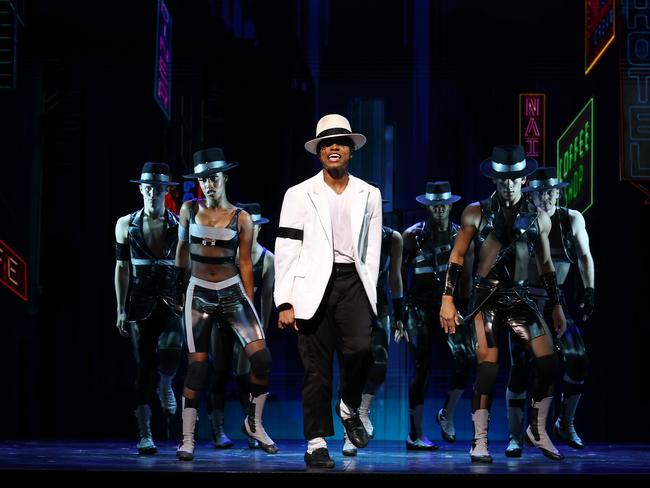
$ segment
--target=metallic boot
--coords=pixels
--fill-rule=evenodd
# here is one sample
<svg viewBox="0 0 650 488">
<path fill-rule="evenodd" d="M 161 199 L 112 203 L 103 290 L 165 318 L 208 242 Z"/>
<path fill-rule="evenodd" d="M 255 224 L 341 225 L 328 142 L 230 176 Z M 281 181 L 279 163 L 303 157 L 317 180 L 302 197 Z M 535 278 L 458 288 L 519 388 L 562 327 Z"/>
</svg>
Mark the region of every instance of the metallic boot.
<svg viewBox="0 0 650 488">
<path fill-rule="evenodd" d="M 472 415 L 473 428 L 474 432 L 474 437 L 472 441 L 472 446 L 469 453 L 472 462 L 483 463 L 492 463 L 492 457 L 489 452 L 488 447 L 488 439 L 489 413 L 488 409 L 477 409 Z"/>
<path fill-rule="evenodd" d="M 440 447 L 430 441 L 423 432 L 422 427 L 423 405 L 418 405 L 409 411 L 410 423 L 410 431 L 407 438 L 406 445 L 407 450 L 419 450 L 432 451 L 436 450 Z"/>
<path fill-rule="evenodd" d="M 157 449 L 153 441 L 150 427 L 151 409 L 149 405 L 139 405 L 134 412 L 137 420 L 139 435 L 139 439 L 137 445 L 138 453 L 144 455 L 149 455 L 157 453 Z"/>
<path fill-rule="evenodd" d="M 190 461 L 194 459 L 195 442 L 194 433 L 196 424 L 198 417 L 198 413 L 196 408 L 184 408 L 182 412 L 182 426 L 183 436 L 181 441 L 178 446 L 176 454 L 179 460 Z"/>
<path fill-rule="evenodd" d="M 225 449 L 233 447 L 233 441 L 229 439 L 224 430 L 224 414 L 222 410 L 214 409 L 210 414 L 211 425 L 212 429 L 212 436 L 214 447 L 217 449 Z"/>
<path fill-rule="evenodd" d="M 374 428 L 372 423 L 370 419 L 371 407 L 374 397 L 374 395 L 363 393 L 361 403 L 359 409 L 359 415 L 361 420 L 368 435 L 368 439 L 374 439 Z"/>
<path fill-rule="evenodd" d="M 506 393 L 507 414 L 509 433 L 509 442 L 505 452 L 506 457 L 521 457 L 523 448 L 523 431 L 524 409 L 527 394 L 526 392 L 516 393 L 507 388 Z"/>
<path fill-rule="evenodd" d="M 456 434 L 454 424 L 454 413 L 458 402 L 463 394 L 464 390 L 460 389 L 449 390 L 447 396 L 447 400 L 444 407 L 439 410 L 436 416 L 436 420 L 441 428 L 441 435 L 444 440 L 450 443 L 454 443 L 456 439 Z"/>
<path fill-rule="evenodd" d="M 270 454 L 274 454 L 278 452 L 278 448 L 274 442 L 265 431 L 262 422 L 262 415 L 268 392 L 254 397 L 250 394 L 249 401 L 248 413 L 244 420 L 243 432 L 247 435 L 257 440 L 261 449 Z"/>
<path fill-rule="evenodd" d="M 541 401 L 537 402 L 532 401 L 529 413 L 529 426 L 526 431 L 525 436 L 525 440 L 531 445 L 540 449 L 543 454 L 548 458 L 554 460 L 562 460 L 564 457 L 554 445 L 551 440 L 545 428 L 546 421 L 553 397 L 544 397 Z"/>
<path fill-rule="evenodd" d="M 569 446 L 575 449 L 584 449 L 584 443 L 577 433 L 574 426 L 574 421 L 575 413 L 582 394 L 576 394 L 567 397 L 563 395 L 559 418 L 555 422 L 553 429 L 554 434 L 559 438 L 567 442 Z"/>
</svg>

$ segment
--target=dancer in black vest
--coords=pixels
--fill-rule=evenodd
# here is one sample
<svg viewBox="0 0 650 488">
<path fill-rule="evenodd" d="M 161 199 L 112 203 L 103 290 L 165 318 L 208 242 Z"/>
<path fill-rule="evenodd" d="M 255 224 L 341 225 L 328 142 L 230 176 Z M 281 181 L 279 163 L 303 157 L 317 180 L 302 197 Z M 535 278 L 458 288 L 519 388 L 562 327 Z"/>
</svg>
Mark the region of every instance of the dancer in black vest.
<svg viewBox="0 0 650 488">
<path fill-rule="evenodd" d="M 583 324 L 594 310 L 594 265 L 589 246 L 589 240 L 584 219 L 580 212 L 556 205 L 561 189 L 569 184 L 558 180 L 556 167 L 546 166 L 537 169 L 529 178 L 528 186 L 521 190 L 529 195 L 535 207 L 550 216 L 552 226 L 549 237 L 551 255 L 556 271 L 567 321 L 567 331 L 556 342 L 563 361 L 562 394 L 560 414 L 553 428 L 555 434 L 575 449 L 581 449 L 585 447 L 574 426 L 575 413 L 581 396 L 588 367 L 588 360 L 581 332 L 573 318 L 568 314 L 563 286 L 571 270 L 572 264 L 577 263 L 584 291 L 580 303 Z M 530 374 L 529 357 L 523 343 L 511 336 L 510 347 L 512 363 L 506 397 L 510 437 L 505 456 L 521 457 L 523 436 L 523 407 L 526 398 L 527 380 Z M 549 300 L 536 268 L 533 264 L 529 270 L 530 291 L 548 323 L 552 310 Z"/>
<path fill-rule="evenodd" d="M 489 199 L 471 204 L 463 211 L 460 229 L 451 253 L 440 317 L 444 329 L 454 334 L 458 326 L 467 326 L 467 320 L 462 325 L 458 317 L 453 296 L 472 238 L 479 253 L 477 275 L 470 303 L 468 317 L 473 318 L 477 341 L 477 374 L 472 403 L 474 434 L 470 455 L 472 462 L 492 462 L 487 440 L 490 405 L 498 371 L 498 333 L 503 327 L 527 343 L 535 358 L 535 379 L 529 413 L 529 426 L 524 437 L 528 442 L 540 449 L 545 456 L 555 460 L 564 459 L 546 432 L 545 424 L 553 396 L 553 386 L 559 371 L 559 360 L 555 353 L 552 334 L 529 293 L 527 283 L 530 249 L 534 248 L 542 282 L 547 291 L 552 308 L 553 329 L 561 337 L 566 327 L 555 270 L 551 259 L 548 236 L 551 229 L 550 219 L 544 212 L 532 213 L 523 208 L 521 188 L 525 177 L 537 168 L 536 160 L 526 157 L 522 146 L 516 145 L 494 146 L 491 157 L 481 163 L 481 172 L 495 181 L 496 193 Z"/>
<path fill-rule="evenodd" d="M 139 437 L 137 446 L 139 454 L 152 454 L 157 451 L 150 428 L 151 409 L 150 404 L 153 397 L 158 375 L 158 394 L 161 406 L 169 421 L 176 411 L 176 402 L 172 382 L 178 366 L 183 342 L 182 324 L 178 313 L 180 306 L 176 284 L 174 265 L 178 231 L 178 216 L 165 209 L 165 197 L 169 187 L 179 183 L 170 181 L 168 164 L 162 163 L 145 163 L 140 180 L 130 180 L 139 184 L 144 204 L 142 209 L 120 218 L 116 225 L 116 252 L 115 287 L 117 299 L 117 328 L 122 336 L 131 338 L 137 365 L 137 374 L 135 383 L 136 405 L 135 413 L 138 425 Z"/>
<path fill-rule="evenodd" d="M 412 270 L 411 282 L 406 299 L 407 330 L 410 339 L 409 346 L 414 367 L 413 377 L 409 389 L 409 432 L 405 447 L 410 450 L 434 450 L 438 448 L 424 433 L 422 427 L 425 394 L 433 357 L 432 341 L 435 336 L 447 342 L 454 360 L 454 370 L 444 406 L 438 411 L 436 419 L 440 426 L 443 438 L 448 442 L 455 442 L 454 413 L 469 378 L 470 368 L 475 356 L 472 331 L 468 328 L 459 328 L 456 334 L 444 334 L 440 326 L 439 311 L 450 254 L 460 227 L 451 222 L 449 216 L 453 204 L 462 197 L 452 194 L 449 181 L 427 182 L 425 194 L 417 196 L 416 200 L 427 208 L 428 218 L 413 225 L 404 232 L 404 248 L 403 273 L 405 282 L 408 274 Z M 465 312 L 471 289 L 471 273 L 472 265 L 470 261 L 465 266 L 462 280 L 456 296 L 461 312 Z"/>
</svg>

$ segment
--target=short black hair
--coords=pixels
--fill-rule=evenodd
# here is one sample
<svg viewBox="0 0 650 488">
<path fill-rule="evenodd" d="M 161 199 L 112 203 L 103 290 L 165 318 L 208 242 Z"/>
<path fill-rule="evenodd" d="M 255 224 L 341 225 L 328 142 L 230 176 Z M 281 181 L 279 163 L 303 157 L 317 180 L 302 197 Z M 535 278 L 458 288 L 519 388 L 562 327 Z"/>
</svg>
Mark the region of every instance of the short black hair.
<svg viewBox="0 0 650 488">
<path fill-rule="evenodd" d="M 345 136 L 341 136 L 339 137 L 331 137 L 320 140 L 317 145 L 316 152 L 319 153 L 322 148 L 330 145 L 334 143 L 345 146 L 349 147 L 352 153 L 355 149 L 355 144 L 353 140 L 349 137 Z"/>
</svg>

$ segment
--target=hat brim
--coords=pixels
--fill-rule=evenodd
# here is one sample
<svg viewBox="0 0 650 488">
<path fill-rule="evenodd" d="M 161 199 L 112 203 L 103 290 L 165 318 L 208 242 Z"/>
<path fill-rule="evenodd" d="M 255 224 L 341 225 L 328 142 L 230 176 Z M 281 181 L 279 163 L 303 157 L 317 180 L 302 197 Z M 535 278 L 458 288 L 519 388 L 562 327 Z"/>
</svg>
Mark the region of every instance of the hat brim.
<svg viewBox="0 0 650 488">
<path fill-rule="evenodd" d="M 217 168 L 212 168 L 200 173 L 194 173 L 186 175 L 183 175 L 183 178 L 190 179 L 202 178 L 216 173 L 223 172 L 227 171 L 234 168 L 239 165 L 238 161 L 233 163 L 227 163 L 225 166 Z"/>
<path fill-rule="evenodd" d="M 528 176 L 537 169 L 538 165 L 537 161 L 532 158 L 526 158 L 526 166 L 523 170 L 508 172 L 498 172 L 493 169 L 492 164 L 492 159 L 487 157 L 480 165 L 480 170 L 483 175 L 489 177 L 494 177 L 502 179 L 508 179 Z"/>
<path fill-rule="evenodd" d="M 163 186 L 176 186 L 180 184 L 181 183 L 171 181 L 167 182 L 165 182 L 158 180 L 128 180 L 133 183 L 144 184 Z"/>
<path fill-rule="evenodd" d="M 252 220 L 252 223 L 255 225 L 261 225 L 269 223 L 271 221 L 267 218 L 263 217 L 257 220 Z"/>
<path fill-rule="evenodd" d="M 462 196 L 454 195 L 452 194 L 451 198 L 447 199 L 428 199 L 425 194 L 423 194 L 416 197 L 416 200 L 420 203 L 424 205 L 445 205 L 452 204 L 460 200 Z"/>
<path fill-rule="evenodd" d="M 348 137 L 354 142 L 355 146 L 354 150 L 357 150 L 364 146 L 367 141 L 367 139 L 364 135 L 356 133 L 351 133 L 349 134 L 335 134 L 313 139 L 309 141 L 304 144 L 305 149 L 312 154 L 317 154 L 317 148 L 318 144 L 321 140 L 333 138 L 337 138 Z"/>
<path fill-rule="evenodd" d="M 563 188 L 569 185 L 569 183 L 567 182 L 559 182 L 558 184 L 554 185 L 545 185 L 537 187 L 533 187 L 527 186 L 521 189 L 522 193 L 528 193 L 536 191 L 542 191 L 552 189 L 558 189 Z"/>
</svg>

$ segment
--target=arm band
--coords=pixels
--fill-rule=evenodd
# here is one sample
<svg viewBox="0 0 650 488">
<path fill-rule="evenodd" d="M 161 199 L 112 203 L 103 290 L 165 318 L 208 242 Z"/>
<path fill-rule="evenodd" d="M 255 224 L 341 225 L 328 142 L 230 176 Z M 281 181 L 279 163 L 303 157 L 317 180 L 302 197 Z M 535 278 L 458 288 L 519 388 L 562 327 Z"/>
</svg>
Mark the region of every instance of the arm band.
<svg viewBox="0 0 650 488">
<path fill-rule="evenodd" d="M 549 298 L 549 302 L 553 305 L 560 304 L 560 291 L 557 282 L 556 272 L 552 271 L 544 274 L 540 277 Z"/>
<path fill-rule="evenodd" d="M 293 308 L 291 304 L 289 303 L 282 303 L 277 307 L 279 311 L 284 311 Z"/>
<path fill-rule="evenodd" d="M 179 241 L 189 242 L 189 234 L 188 229 L 182 226 L 183 225 L 178 225 L 178 237 Z"/>
<path fill-rule="evenodd" d="M 458 263 L 449 262 L 449 264 L 446 275 L 445 284 L 443 295 L 453 296 L 460 275 L 462 270 L 462 265 L 456 264 Z"/>
<path fill-rule="evenodd" d="M 128 243 L 117 243 L 116 241 L 116 260 L 126 261 L 130 261 L 130 249 Z"/>
<path fill-rule="evenodd" d="M 279 227 L 277 233 L 277 237 L 290 239 L 302 241 L 303 239 L 303 230 L 299 229 L 284 227 Z"/>
</svg>

